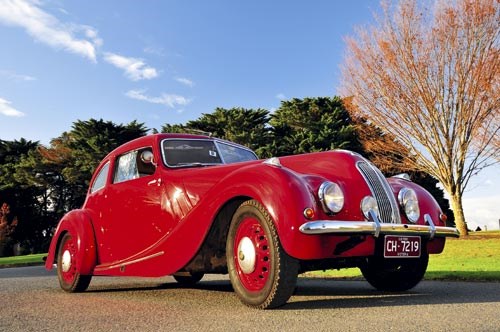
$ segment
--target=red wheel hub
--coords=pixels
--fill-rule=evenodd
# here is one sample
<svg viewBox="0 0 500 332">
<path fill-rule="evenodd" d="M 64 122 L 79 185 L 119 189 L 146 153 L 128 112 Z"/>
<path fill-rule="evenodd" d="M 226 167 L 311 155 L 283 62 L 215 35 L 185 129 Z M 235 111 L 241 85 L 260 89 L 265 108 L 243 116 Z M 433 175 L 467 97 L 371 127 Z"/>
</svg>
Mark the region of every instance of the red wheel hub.
<svg viewBox="0 0 500 332">
<path fill-rule="evenodd" d="M 68 238 L 63 245 L 61 249 L 61 260 L 60 265 L 61 276 L 65 283 L 72 284 L 76 275 L 76 262 L 75 260 L 76 248 L 72 238 Z"/>
<path fill-rule="evenodd" d="M 250 291 L 259 291 L 264 288 L 268 280 L 271 267 L 271 255 L 267 235 L 258 220 L 252 217 L 246 217 L 240 224 L 236 233 L 234 244 L 234 261 L 240 281 L 245 288 Z"/>
</svg>

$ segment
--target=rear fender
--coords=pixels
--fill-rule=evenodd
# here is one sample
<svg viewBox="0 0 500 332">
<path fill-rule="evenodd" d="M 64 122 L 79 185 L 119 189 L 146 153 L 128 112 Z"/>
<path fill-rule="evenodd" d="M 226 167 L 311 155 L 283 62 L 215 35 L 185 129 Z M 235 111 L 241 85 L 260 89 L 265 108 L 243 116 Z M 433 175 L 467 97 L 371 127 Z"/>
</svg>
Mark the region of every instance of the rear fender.
<svg viewBox="0 0 500 332">
<path fill-rule="evenodd" d="M 97 262 L 96 244 L 93 226 L 89 215 L 83 210 L 80 209 L 71 211 L 64 216 L 59 223 L 51 242 L 45 266 L 47 270 L 51 270 L 53 266 L 57 261 L 57 253 L 60 241 L 65 233 L 70 233 L 72 237 L 76 240 L 77 247 L 76 268 L 81 275 L 91 275 Z"/>
</svg>

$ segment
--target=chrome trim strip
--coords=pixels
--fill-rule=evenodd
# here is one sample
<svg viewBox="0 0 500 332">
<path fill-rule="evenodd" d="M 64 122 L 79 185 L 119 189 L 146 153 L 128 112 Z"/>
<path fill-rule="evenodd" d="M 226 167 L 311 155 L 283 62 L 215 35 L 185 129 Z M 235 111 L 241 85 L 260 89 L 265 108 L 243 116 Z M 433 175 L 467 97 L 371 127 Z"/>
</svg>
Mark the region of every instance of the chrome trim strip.
<svg viewBox="0 0 500 332">
<path fill-rule="evenodd" d="M 364 234 L 371 235 L 378 237 L 382 234 L 415 235 L 427 236 L 431 239 L 435 237 L 459 237 L 460 234 L 456 228 L 450 227 L 436 226 L 432 223 L 433 226 L 405 224 L 380 223 L 376 217 L 373 222 L 355 221 L 343 221 L 321 220 L 307 222 L 301 225 L 299 229 L 302 233 L 310 235 L 326 234 L 347 235 L 353 235 Z M 371 213 L 372 217 L 376 213 Z"/>
<path fill-rule="evenodd" d="M 123 268 L 129 265 L 137 263 L 157 257 L 162 255 L 166 252 L 162 251 L 155 253 L 144 257 L 129 261 L 117 263 L 107 266 L 98 266 L 94 269 L 97 271 L 103 271 L 116 268 Z"/>
</svg>

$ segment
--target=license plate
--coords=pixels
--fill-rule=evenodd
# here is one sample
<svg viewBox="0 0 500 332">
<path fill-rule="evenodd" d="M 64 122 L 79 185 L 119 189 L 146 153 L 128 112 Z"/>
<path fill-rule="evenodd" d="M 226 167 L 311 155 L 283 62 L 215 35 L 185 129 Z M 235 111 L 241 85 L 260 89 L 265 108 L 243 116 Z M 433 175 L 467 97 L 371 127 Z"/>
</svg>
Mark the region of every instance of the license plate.
<svg viewBox="0 0 500 332">
<path fill-rule="evenodd" d="M 386 235 L 384 242 L 384 258 L 416 258 L 420 257 L 421 253 L 421 238 L 418 236 L 400 236 Z"/>
</svg>

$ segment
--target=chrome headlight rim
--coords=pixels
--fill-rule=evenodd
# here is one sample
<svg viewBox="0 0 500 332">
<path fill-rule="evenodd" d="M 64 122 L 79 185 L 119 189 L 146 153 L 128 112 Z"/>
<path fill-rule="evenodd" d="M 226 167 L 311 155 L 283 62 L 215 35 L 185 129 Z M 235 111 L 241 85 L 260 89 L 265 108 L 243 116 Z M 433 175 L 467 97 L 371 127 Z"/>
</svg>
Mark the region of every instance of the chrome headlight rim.
<svg viewBox="0 0 500 332">
<path fill-rule="evenodd" d="M 361 201 L 360 208 L 363 214 L 367 220 L 371 220 L 371 216 L 370 216 L 368 211 L 373 210 L 378 217 L 378 204 L 376 200 L 373 196 L 365 196 Z"/>
<path fill-rule="evenodd" d="M 420 217 L 420 210 L 419 206 L 418 197 L 414 189 L 405 187 L 399 191 L 398 196 L 398 200 L 400 205 L 403 210 L 408 221 L 413 224 L 417 222 Z"/>
<path fill-rule="evenodd" d="M 318 196 L 322 206 L 325 213 L 330 214 L 337 213 L 341 211 L 344 205 L 345 197 L 342 189 L 337 183 L 329 181 L 324 181 L 320 186 L 318 190 Z"/>
</svg>

